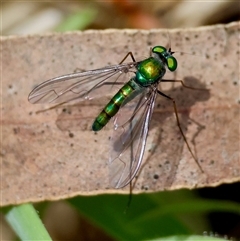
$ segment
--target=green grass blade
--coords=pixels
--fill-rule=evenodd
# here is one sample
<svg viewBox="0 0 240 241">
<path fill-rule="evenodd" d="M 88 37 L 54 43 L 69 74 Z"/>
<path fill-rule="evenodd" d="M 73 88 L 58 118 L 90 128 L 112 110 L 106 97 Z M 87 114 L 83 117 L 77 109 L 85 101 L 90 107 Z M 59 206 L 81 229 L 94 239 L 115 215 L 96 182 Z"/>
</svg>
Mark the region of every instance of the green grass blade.
<svg viewBox="0 0 240 241">
<path fill-rule="evenodd" d="M 21 204 L 23 205 L 16 206 L 9 208 L 5 214 L 6 219 L 12 228 L 20 238 L 22 240 L 43 240 L 45 241 L 52 240 L 44 226 L 37 213 L 32 204 Z"/>
<path fill-rule="evenodd" d="M 160 237 L 165 237 L 174 236 L 176 241 L 179 235 L 187 235 L 191 237 L 194 234 L 201 234 L 205 231 L 211 229 L 207 223 L 206 214 L 213 211 L 230 212 L 236 214 L 240 214 L 240 209 L 239 204 L 233 202 L 225 201 L 203 199 L 199 198 L 190 191 L 181 190 L 179 191 L 148 194 L 134 195 L 130 206 L 126 211 L 126 206 L 128 202 L 128 195 L 104 195 L 81 197 L 81 196 L 68 200 L 74 207 L 88 219 L 105 230 L 110 235 L 119 240 L 148 240 Z M 216 237 L 207 237 L 210 241 Z M 207 240 L 203 235 L 201 239 Z M 190 238 L 186 240 L 192 240 Z"/>
</svg>

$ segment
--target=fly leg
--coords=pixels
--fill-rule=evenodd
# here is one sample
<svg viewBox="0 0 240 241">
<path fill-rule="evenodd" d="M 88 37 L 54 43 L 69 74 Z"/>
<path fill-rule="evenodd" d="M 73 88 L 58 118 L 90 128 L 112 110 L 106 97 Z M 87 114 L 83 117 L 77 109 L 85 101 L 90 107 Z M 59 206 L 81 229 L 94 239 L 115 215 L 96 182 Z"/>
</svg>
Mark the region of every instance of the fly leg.
<svg viewBox="0 0 240 241">
<path fill-rule="evenodd" d="M 132 200 L 132 194 L 133 186 L 132 181 L 130 181 L 129 190 L 129 196 L 127 206 L 125 212 L 126 213 L 128 208 L 129 208 L 130 205 Z M 119 64 L 122 64 L 127 58 L 129 56 L 132 58 L 133 62 L 137 62 L 136 61 L 134 57 L 132 52 L 128 52 L 126 55 Z M 134 158 L 133 155 L 133 146 L 131 143 L 131 164 L 133 159 Z M 131 165 L 130 168 L 131 170 Z"/>
<path fill-rule="evenodd" d="M 178 80 L 168 79 L 161 79 L 161 82 L 171 82 L 175 83 L 176 82 L 181 83 L 183 87 L 194 90 L 207 91 L 209 91 L 209 89 L 206 89 L 193 87 L 186 85 L 185 84 L 182 80 Z"/>
<path fill-rule="evenodd" d="M 197 159 L 193 153 L 191 149 L 185 136 L 181 127 L 178 115 L 177 108 L 175 101 L 172 97 L 168 96 L 160 91 L 158 90 L 157 89 L 158 94 L 159 94 L 168 99 L 172 101 L 173 105 L 176 118 L 177 122 L 177 124 L 181 133 L 186 144 L 188 149 L 192 156 L 202 173 L 203 173 L 203 171 L 200 165 L 199 164 Z M 181 80 L 182 84 L 184 83 Z M 173 82 L 175 81 L 170 81 Z"/>
<path fill-rule="evenodd" d="M 136 61 L 132 53 L 133 52 L 128 52 L 126 55 L 119 64 L 121 64 L 126 60 L 129 55 L 130 55 L 133 61 L 133 62 L 137 62 Z"/>
<path fill-rule="evenodd" d="M 201 131 L 205 129 L 205 126 L 200 124 L 200 123 L 189 117 L 189 118 L 193 123 L 197 125 L 197 130 L 194 134 L 191 140 L 192 143 L 194 147 L 194 152 L 196 156 L 197 157 L 198 157 L 197 153 L 196 144 L 195 140 Z"/>
</svg>

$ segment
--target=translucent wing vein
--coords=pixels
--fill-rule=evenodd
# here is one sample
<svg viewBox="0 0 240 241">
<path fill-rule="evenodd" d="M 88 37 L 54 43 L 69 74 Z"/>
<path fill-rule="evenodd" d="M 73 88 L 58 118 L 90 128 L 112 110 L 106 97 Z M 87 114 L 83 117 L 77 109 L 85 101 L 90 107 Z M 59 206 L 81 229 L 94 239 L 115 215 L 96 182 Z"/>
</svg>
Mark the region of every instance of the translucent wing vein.
<svg viewBox="0 0 240 241">
<path fill-rule="evenodd" d="M 107 87 L 108 90 L 113 89 L 114 85 L 118 83 L 127 81 L 125 74 L 129 72 L 129 69 L 135 67 L 136 63 L 130 63 L 128 64 L 116 65 L 94 70 L 82 72 L 74 73 L 57 77 L 46 81 L 39 85 L 34 88 L 30 93 L 28 98 L 30 103 L 62 103 L 71 101 L 75 99 L 84 100 L 94 98 L 103 94 L 103 90 L 102 87 Z"/>
<path fill-rule="evenodd" d="M 127 185 L 134 178 L 138 171 L 142 161 L 146 143 L 147 136 L 149 128 L 149 124 L 151 117 L 153 109 L 156 96 L 156 91 L 153 89 L 144 89 L 142 93 L 136 97 L 137 100 L 135 106 L 133 107 L 131 102 L 123 106 L 120 110 L 115 119 L 115 129 L 113 133 L 111 141 L 112 143 L 112 149 L 110 155 L 110 182 L 113 187 L 117 188 L 121 188 Z M 124 123 L 121 119 L 122 116 L 130 116 L 128 120 Z M 130 114 L 129 112 L 133 112 Z"/>
</svg>

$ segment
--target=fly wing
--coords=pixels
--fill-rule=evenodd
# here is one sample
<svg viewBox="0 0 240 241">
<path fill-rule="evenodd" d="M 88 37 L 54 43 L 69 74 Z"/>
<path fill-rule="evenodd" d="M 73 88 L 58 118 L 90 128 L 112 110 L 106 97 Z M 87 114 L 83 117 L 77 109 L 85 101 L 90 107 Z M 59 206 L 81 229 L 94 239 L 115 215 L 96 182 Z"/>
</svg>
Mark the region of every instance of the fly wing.
<svg viewBox="0 0 240 241">
<path fill-rule="evenodd" d="M 110 183 L 113 187 L 117 188 L 121 188 L 127 185 L 134 178 L 138 171 L 142 161 L 145 148 L 149 125 L 153 109 L 156 96 L 156 92 L 155 89 L 144 89 L 142 93 L 137 96 L 137 102 L 135 102 L 135 107 L 132 107 L 132 103 L 131 101 L 125 105 L 123 105 L 116 117 L 114 122 L 115 128 L 111 139 L 112 149 L 110 155 Z M 128 120 L 126 120 L 126 116 L 128 116 Z"/>
<path fill-rule="evenodd" d="M 104 87 L 106 88 L 107 94 L 114 90 L 114 86 L 119 84 L 123 84 L 127 80 L 125 74 L 129 72 L 130 69 L 135 67 L 137 63 L 132 63 L 118 65 L 110 66 L 103 68 L 89 71 L 79 72 L 61 76 L 48 80 L 35 87 L 30 93 L 28 98 L 29 102 L 34 103 L 65 103 L 76 99 L 83 100 L 94 98 L 98 96 L 102 96 L 104 92 Z"/>
</svg>

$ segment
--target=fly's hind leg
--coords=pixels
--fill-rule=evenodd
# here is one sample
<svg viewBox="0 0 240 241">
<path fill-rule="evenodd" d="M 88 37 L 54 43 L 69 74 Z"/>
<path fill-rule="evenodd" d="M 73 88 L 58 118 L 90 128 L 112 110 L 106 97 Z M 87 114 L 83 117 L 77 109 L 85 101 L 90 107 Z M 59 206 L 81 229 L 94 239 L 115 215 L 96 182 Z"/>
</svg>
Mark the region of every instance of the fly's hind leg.
<svg viewBox="0 0 240 241">
<path fill-rule="evenodd" d="M 130 184 L 129 187 L 129 196 L 127 206 L 125 212 L 126 213 L 128 208 L 129 208 L 130 205 L 132 200 L 132 192 L 133 188 L 132 179 L 129 184 Z M 129 56 L 131 57 L 133 62 L 137 62 L 136 61 L 134 57 L 132 52 L 128 52 L 126 55 L 119 64 L 122 64 L 127 58 Z M 133 150 L 132 151 L 133 146 L 131 144 L 131 158 L 132 158 L 133 158 L 133 154 L 132 156 Z M 133 160 L 133 159 L 130 159 L 132 160 Z"/>
<path fill-rule="evenodd" d="M 197 130 L 194 134 L 191 140 L 192 143 L 194 147 L 194 152 L 196 156 L 197 157 L 198 157 L 197 153 L 196 142 L 197 141 L 195 141 L 200 132 L 205 129 L 205 126 L 201 124 L 193 119 L 189 117 L 190 121 L 194 123 L 196 126 L 197 124 Z"/>
<path fill-rule="evenodd" d="M 172 101 L 173 105 L 176 118 L 177 122 L 177 124 L 181 133 L 186 144 L 188 149 L 192 156 L 202 173 L 204 172 L 199 163 L 198 162 L 197 158 L 196 158 L 191 149 L 186 138 L 182 129 L 180 123 L 178 115 L 177 108 L 175 101 L 172 97 L 168 96 L 162 92 L 158 90 L 157 89 L 158 93 L 158 94 L 162 95 L 162 96 L 167 98 L 168 99 Z"/>
</svg>

